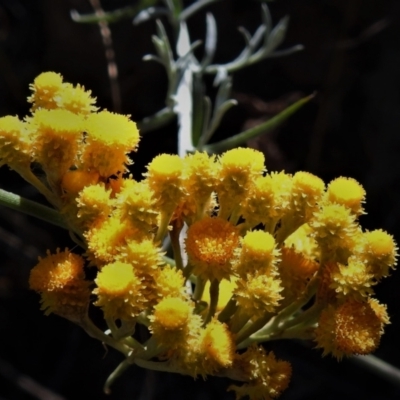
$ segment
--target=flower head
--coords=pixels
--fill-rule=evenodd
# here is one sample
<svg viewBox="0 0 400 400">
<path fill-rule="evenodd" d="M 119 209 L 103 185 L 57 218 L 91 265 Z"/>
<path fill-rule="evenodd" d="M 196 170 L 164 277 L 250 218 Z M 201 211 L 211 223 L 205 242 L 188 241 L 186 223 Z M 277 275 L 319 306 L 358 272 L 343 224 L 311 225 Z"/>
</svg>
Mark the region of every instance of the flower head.
<svg viewBox="0 0 400 400">
<path fill-rule="evenodd" d="M 55 180 L 60 179 L 68 170 L 72 166 L 77 163 L 78 148 L 83 136 L 83 119 L 79 116 L 72 113 L 66 110 L 56 109 L 52 110 L 42 109 L 37 109 L 33 115 L 30 124 L 34 137 L 34 157 L 42 166 L 48 176 L 54 176 Z"/>
<path fill-rule="evenodd" d="M 212 192 L 215 188 L 217 171 L 217 165 L 215 162 L 215 156 L 210 156 L 206 153 L 196 152 L 193 154 L 189 154 L 184 158 L 183 184 L 187 192 L 196 203 L 198 215 L 201 216 L 205 206 L 210 197 Z"/>
<path fill-rule="evenodd" d="M 86 227 L 90 227 L 94 222 L 102 220 L 103 221 L 107 220 L 112 211 L 113 203 L 110 197 L 110 191 L 105 188 L 104 184 L 95 184 L 84 187 L 80 192 L 76 200 L 79 210 L 77 214 L 78 217 Z"/>
<path fill-rule="evenodd" d="M 378 280 L 389 275 L 390 268 L 394 268 L 397 262 L 398 252 L 398 248 L 393 236 L 380 229 L 363 233 L 361 239 L 361 248 L 358 249 L 359 257 L 363 259 L 369 267 L 370 271 L 374 276 Z"/>
<path fill-rule="evenodd" d="M 264 163 L 264 155 L 260 152 L 256 150 L 248 148 L 235 148 L 222 154 L 219 159 L 220 164 L 218 177 L 219 182 L 216 189 L 220 205 L 220 210 L 219 217 L 228 218 L 233 208 L 244 199 L 247 189 L 256 177 L 261 175 L 265 168 Z"/>
<path fill-rule="evenodd" d="M 121 218 L 130 220 L 135 227 L 141 231 L 148 233 L 156 226 L 158 214 L 155 209 L 155 201 L 153 196 L 153 192 L 149 187 L 148 183 L 144 181 L 140 182 L 136 182 L 132 180 L 125 180 L 124 184 L 116 197 L 116 204 L 121 215 Z"/>
<path fill-rule="evenodd" d="M 96 112 L 98 108 L 95 107 L 96 99 L 91 96 L 91 91 L 86 91 L 84 87 L 78 84 L 76 87 L 66 82 L 58 93 L 57 100 L 57 104 L 58 108 L 65 109 L 74 113 L 74 114 L 78 114 L 87 115 L 93 112 Z"/>
<path fill-rule="evenodd" d="M 95 304 L 102 308 L 106 318 L 121 319 L 128 320 L 139 314 L 142 310 L 144 300 L 141 293 L 142 283 L 140 279 L 135 273 L 133 268 L 130 264 L 117 261 L 113 263 L 105 265 L 98 273 L 95 282 L 97 286 L 92 292 L 99 297 Z"/>
<path fill-rule="evenodd" d="M 32 107 L 32 111 L 40 108 L 49 109 L 53 109 L 58 108 L 57 99 L 57 95 L 63 87 L 63 79 L 61 75 L 57 73 L 53 72 L 44 72 L 37 76 L 34 81 L 30 86 L 33 93 L 29 98 L 28 96 L 28 102 L 33 103 Z"/>
<path fill-rule="evenodd" d="M 353 298 L 357 300 L 361 300 L 369 295 L 373 293 L 372 287 L 376 282 L 373 281 L 373 275 L 369 273 L 366 265 L 360 260 L 351 256 L 347 265 L 339 264 L 336 270 L 331 273 L 332 284 L 329 286 L 336 291 L 336 294 L 339 299 L 349 298 Z"/>
<path fill-rule="evenodd" d="M 276 267 L 276 264 L 279 259 L 280 252 L 276 247 L 275 239 L 271 234 L 260 230 L 256 230 L 247 233 L 242 240 L 242 245 L 238 262 L 235 266 L 236 272 L 242 277 L 246 277 L 247 274 L 263 273 L 264 274 L 273 272 Z"/>
<path fill-rule="evenodd" d="M 237 229 L 231 224 L 225 220 L 218 217 L 216 218 L 206 217 L 195 223 L 188 229 L 186 241 L 186 250 L 189 258 L 189 262 L 194 265 L 194 273 L 210 280 L 216 279 L 220 280 L 224 278 L 229 279 L 232 269 L 232 264 L 234 260 L 235 250 L 239 244 L 239 235 Z"/>
<path fill-rule="evenodd" d="M 282 299 L 280 292 L 284 289 L 281 285 L 281 280 L 272 276 L 259 274 L 254 276 L 249 275 L 244 279 L 239 279 L 237 282 L 237 287 L 234 292 L 236 295 L 238 305 L 241 306 L 247 315 L 257 317 L 255 318 L 262 317 L 267 312 L 273 312 L 278 307 L 279 303 Z"/>
<path fill-rule="evenodd" d="M 179 297 L 168 297 L 162 299 L 154 308 L 154 313 L 150 318 L 151 322 L 150 329 L 154 336 L 160 344 L 169 346 L 172 349 L 180 347 L 188 334 L 189 324 L 193 310 L 193 305 Z"/>
<path fill-rule="evenodd" d="M 329 202 L 334 203 L 340 204 L 344 206 L 349 208 L 355 215 L 359 215 L 363 213 L 362 203 L 364 203 L 365 199 L 365 190 L 355 179 L 351 178 L 339 177 L 330 182 L 326 193 L 326 197 Z"/>
<path fill-rule="evenodd" d="M 234 364 L 244 371 L 247 383 L 241 386 L 233 385 L 227 389 L 235 391 L 237 399 L 248 396 L 250 400 L 270 400 L 278 397 L 287 387 L 291 377 L 292 369 L 290 363 L 276 359 L 275 355 L 271 352 L 267 354 L 262 346 L 253 345 L 247 349 L 247 351 L 240 355 L 236 355 Z"/>
<path fill-rule="evenodd" d="M 67 249 L 61 253 L 58 248 L 55 254 L 48 252 L 46 258 L 39 258 L 39 262 L 31 271 L 29 282 L 30 288 L 41 294 L 42 298 L 42 308 L 46 314 L 55 313 L 70 319 L 78 319 L 85 314 L 89 300 L 88 282 L 84 280 L 84 261 L 82 257 L 76 254 L 72 253 Z"/>
<path fill-rule="evenodd" d="M 167 213 L 172 213 L 173 211 L 178 205 L 184 194 L 184 191 L 182 185 L 182 176 L 184 164 L 181 158 L 177 155 L 161 154 L 153 159 L 147 167 L 147 172 L 145 175 L 150 188 L 153 190 L 156 203 L 158 209 Z"/>
<path fill-rule="evenodd" d="M 139 141 L 139 133 L 135 123 L 126 116 L 105 111 L 89 114 L 85 121 L 85 129 L 87 133 L 86 142 L 82 154 L 82 161 L 84 168 L 97 170 L 101 176 L 106 178 L 119 172 L 124 172 L 127 165 L 132 163 L 127 154 L 135 149 Z"/>
<path fill-rule="evenodd" d="M 30 132 L 26 129 L 26 124 L 18 119 L 18 117 L 8 116 L 0 118 L 0 167 L 4 164 L 9 164 L 10 168 L 17 167 L 20 165 L 29 165 L 31 159 L 32 139 Z"/>
<path fill-rule="evenodd" d="M 235 348 L 233 337 L 226 324 L 221 323 L 217 319 L 213 319 L 207 324 L 202 333 L 200 341 L 200 351 L 203 355 L 203 368 L 206 373 L 211 374 L 216 372 L 221 369 L 230 367 L 233 363 Z"/>
</svg>

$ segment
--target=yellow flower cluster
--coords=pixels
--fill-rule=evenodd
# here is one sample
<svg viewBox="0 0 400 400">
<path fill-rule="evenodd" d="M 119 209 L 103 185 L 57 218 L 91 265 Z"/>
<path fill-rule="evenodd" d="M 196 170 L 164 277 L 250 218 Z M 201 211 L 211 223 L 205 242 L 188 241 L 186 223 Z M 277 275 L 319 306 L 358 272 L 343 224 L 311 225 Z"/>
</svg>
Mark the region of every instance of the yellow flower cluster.
<svg viewBox="0 0 400 400">
<path fill-rule="evenodd" d="M 43 187 L 38 187 L 62 213 L 85 251 L 84 258 L 68 251 L 49 254 L 31 271 L 30 286 L 42 295 L 43 308 L 74 320 L 87 320 L 88 305 L 102 308 L 112 339 L 129 350 L 125 353 L 156 367 L 194 376 L 223 375 L 245 383 L 231 386 L 238 398 L 247 396 L 253 400 L 275 399 L 288 385 L 291 374 L 290 363 L 278 360 L 256 343 L 282 337 L 314 339 L 320 348 L 338 358 L 354 354 L 367 354 L 377 347 L 385 325 L 389 322 L 386 307 L 373 298 L 373 288 L 396 264 L 397 246 L 392 236 L 381 230 L 363 231 L 357 219 L 364 213 L 365 191 L 354 179 L 339 177 L 326 186 L 321 179 L 307 172 L 293 174 L 266 172 L 263 153 L 249 148 L 237 148 L 216 156 L 196 151 L 182 159 L 175 155 L 161 154 L 151 161 L 142 181 L 123 174 L 131 161 L 128 155 L 138 145 L 139 135 L 135 123 L 125 116 L 95 109 L 90 93 L 66 83 L 59 74 L 49 72 L 40 75 L 31 87 L 32 114 L 23 122 L 14 117 L 0 118 L 0 162 L 20 172 L 30 168 L 32 162 L 39 164 L 47 179 Z M 145 344 L 138 343 L 134 334 L 136 324 L 146 325 L 152 336 Z M 163 240 L 170 235 L 173 259 L 166 256 L 161 247 Z M 84 263 L 97 269 L 93 281 L 84 278 Z M 90 304 L 89 286 L 94 298 Z M 248 347 L 244 353 L 237 350 Z"/>
</svg>

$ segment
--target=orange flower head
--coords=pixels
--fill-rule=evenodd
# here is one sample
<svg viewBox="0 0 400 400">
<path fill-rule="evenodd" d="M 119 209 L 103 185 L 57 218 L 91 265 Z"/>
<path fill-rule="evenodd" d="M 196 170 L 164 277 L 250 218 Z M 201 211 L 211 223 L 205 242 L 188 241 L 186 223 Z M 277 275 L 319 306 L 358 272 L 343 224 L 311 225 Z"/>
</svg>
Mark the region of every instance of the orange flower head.
<svg viewBox="0 0 400 400">
<path fill-rule="evenodd" d="M 228 279 L 232 273 L 232 265 L 235 255 L 235 250 L 239 244 L 239 235 L 237 229 L 226 220 L 219 218 L 206 217 L 195 223 L 188 229 L 186 241 L 186 249 L 190 262 L 194 267 L 193 273 L 202 276 L 207 279 Z"/>
<path fill-rule="evenodd" d="M 56 253 L 51 255 L 48 250 L 46 258 L 39 258 L 39 262 L 31 271 L 29 282 L 30 288 L 41 294 L 42 298 L 42 309 L 45 310 L 45 314 L 56 313 L 72 320 L 76 319 L 85 314 L 89 301 L 89 297 L 88 282 L 84 280 L 84 261 L 82 257 L 76 254 L 72 253 L 67 249 L 61 253 L 58 248 Z"/>
<path fill-rule="evenodd" d="M 262 346 L 251 345 L 243 354 L 237 354 L 235 358 L 234 366 L 238 366 L 244 373 L 244 379 L 248 382 L 241 386 L 232 385 L 227 389 L 234 391 L 237 399 L 243 398 L 247 396 L 251 400 L 269 400 L 277 398 L 288 386 L 290 381 L 292 370 L 290 363 L 285 361 L 277 360 L 273 352 L 267 353 Z"/>
</svg>

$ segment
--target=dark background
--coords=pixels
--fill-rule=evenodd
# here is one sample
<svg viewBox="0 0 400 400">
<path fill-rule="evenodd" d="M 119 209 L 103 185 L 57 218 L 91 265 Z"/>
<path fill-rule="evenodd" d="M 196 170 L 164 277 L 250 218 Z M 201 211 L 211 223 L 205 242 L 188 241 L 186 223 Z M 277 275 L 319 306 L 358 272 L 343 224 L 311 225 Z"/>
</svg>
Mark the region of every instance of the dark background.
<svg viewBox="0 0 400 400">
<path fill-rule="evenodd" d="M 215 139 L 229 136 L 272 116 L 300 97 L 317 92 L 316 98 L 276 131 L 249 143 L 266 153 L 268 170 L 307 170 L 320 176 L 327 182 L 336 176 L 352 176 L 363 184 L 367 192 L 366 214 L 360 221 L 366 229 L 383 228 L 399 239 L 400 195 L 400 2 L 396 0 L 278 0 L 269 4 L 274 23 L 287 14 L 291 16 L 289 30 L 282 48 L 301 43 L 306 50 L 288 57 L 268 60 L 247 68 L 234 75 L 233 96 L 239 100 L 239 107 L 229 111 Z M 35 382 L 67 399 L 138 399 L 142 400 L 175 399 L 234 399 L 233 394 L 224 392 L 229 382 L 211 377 L 205 382 L 175 375 L 151 372 L 132 367 L 116 383 L 110 396 L 103 395 L 102 384 L 122 358 L 112 350 L 106 352 L 100 343 L 88 337 L 80 328 L 56 316 L 45 317 L 39 309 L 39 298 L 27 286 L 30 269 L 46 250 L 73 246 L 66 232 L 52 226 L 0 206 L 0 400 L 52 399 L 34 386 Z M 103 44 L 97 25 L 83 25 L 72 22 L 69 15 L 71 8 L 83 13 L 92 11 L 89 0 L 0 0 L 0 115 L 27 115 L 29 108 L 26 99 L 29 83 L 42 71 L 52 70 L 61 73 L 66 81 L 82 84 L 96 95 L 99 107 L 113 109 Z M 293 380 L 281 400 L 382 399 L 400 399 L 400 388 L 349 360 L 339 362 L 328 357 L 323 359 L 311 344 L 284 341 L 266 344 L 281 358 L 293 364 Z M 135 28 L 127 18 L 111 26 L 121 91 L 121 111 L 138 121 L 162 108 L 166 89 L 166 76 L 161 66 L 141 60 L 143 55 L 154 52 L 150 38 L 155 25 L 153 20 Z M 218 50 L 215 61 L 222 63 L 232 59 L 242 50 L 243 42 L 235 27 L 243 25 L 253 33 L 260 22 L 260 3 L 252 0 L 224 0 L 207 8 L 216 16 L 219 33 Z M 399 275 L 396 271 L 376 288 L 377 297 L 388 306 L 392 320 L 375 355 L 400 368 L 400 347 Z M 146 164 L 159 152 L 176 152 L 176 123 L 147 134 L 142 138 L 133 169 L 135 177 L 139 178 Z M 0 187 L 38 201 L 42 198 L 14 173 L 3 167 L 0 171 Z M 193 41 L 204 37 L 205 10 L 188 22 Z M 102 5 L 108 11 L 131 3 L 123 0 L 103 0 Z"/>
</svg>

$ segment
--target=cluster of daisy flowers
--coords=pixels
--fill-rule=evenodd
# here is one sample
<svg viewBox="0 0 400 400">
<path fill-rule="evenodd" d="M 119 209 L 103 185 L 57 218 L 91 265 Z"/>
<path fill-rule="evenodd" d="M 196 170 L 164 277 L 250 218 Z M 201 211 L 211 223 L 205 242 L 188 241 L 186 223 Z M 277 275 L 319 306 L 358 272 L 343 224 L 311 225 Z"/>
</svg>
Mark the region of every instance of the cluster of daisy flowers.
<svg viewBox="0 0 400 400">
<path fill-rule="evenodd" d="M 10 116 L 0 118 L 0 165 L 7 164 L 35 186 L 63 216 L 74 240 L 85 249 L 82 256 L 67 249 L 40 258 L 30 275 L 30 287 L 41 295 L 42 308 L 46 314 L 55 313 L 79 324 L 93 336 L 122 352 L 126 357 L 125 364 L 197 376 L 215 375 L 229 377 L 237 382 L 230 386 L 238 398 L 247 397 L 254 400 L 276 398 L 289 385 L 291 365 L 278 359 L 258 343 L 281 338 L 313 339 L 317 347 L 337 358 L 374 351 L 389 320 L 385 307 L 373 297 L 374 287 L 396 265 L 397 247 L 392 236 L 382 230 L 363 231 L 358 220 L 364 212 L 365 190 L 355 179 L 340 177 L 325 185 L 320 178 L 307 172 L 287 173 L 266 173 L 263 153 L 249 148 L 236 148 L 217 156 L 198 151 L 183 158 L 163 153 L 150 162 L 141 181 L 127 175 L 131 152 L 136 150 L 140 135 L 135 124 L 126 116 L 98 110 L 89 91 L 65 82 L 58 73 L 46 72 L 37 77 L 31 87 L 31 114 L 22 121 Z M 102 310 L 108 330 L 104 333 L 90 321 L 89 311 L 96 307 Z M 168 237 L 172 258 L 162 250 Z M 143 330 L 148 338 L 143 342 Z"/>
</svg>

